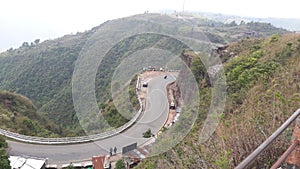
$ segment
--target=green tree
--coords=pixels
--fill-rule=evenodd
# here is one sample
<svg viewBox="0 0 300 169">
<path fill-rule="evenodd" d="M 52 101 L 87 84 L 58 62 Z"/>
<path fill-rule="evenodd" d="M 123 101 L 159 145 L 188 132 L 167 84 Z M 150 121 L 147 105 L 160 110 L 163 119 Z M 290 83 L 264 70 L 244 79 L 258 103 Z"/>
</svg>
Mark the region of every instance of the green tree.
<svg viewBox="0 0 300 169">
<path fill-rule="evenodd" d="M 10 161 L 9 163 L 7 152 L 6 153 L 7 143 L 6 144 L 5 140 L 1 135 L 0 137 L 0 168 L 3 169 L 10 169 Z"/>
<path fill-rule="evenodd" d="M 234 21 L 233 21 L 229 23 L 228 26 L 233 27 L 233 26 L 237 26 L 236 22 Z"/>
<path fill-rule="evenodd" d="M 205 67 L 202 63 L 201 59 L 198 57 L 194 57 L 191 63 L 191 70 L 193 74 L 198 82 L 202 79 L 204 78 L 206 69 L 205 68 Z"/>
<path fill-rule="evenodd" d="M 39 45 L 40 39 L 36 39 L 34 42 L 37 46 L 38 43 Z"/>
<path fill-rule="evenodd" d="M 22 47 L 29 47 L 29 43 L 27 42 L 23 42 Z"/>
<path fill-rule="evenodd" d="M 7 148 L 7 144 L 5 140 L 1 135 L 0 137 L 0 148 Z"/>
<path fill-rule="evenodd" d="M 121 159 L 117 161 L 115 167 L 115 169 L 126 169 L 126 167 L 124 161 Z"/>
<path fill-rule="evenodd" d="M 148 129 L 147 131 L 143 133 L 143 137 L 148 138 L 150 138 L 152 135 L 151 129 Z"/>
<path fill-rule="evenodd" d="M 24 126 L 26 126 L 28 129 L 33 130 L 34 130 L 34 125 L 30 119 L 26 117 L 22 120 L 24 121 L 22 122 Z"/>
</svg>

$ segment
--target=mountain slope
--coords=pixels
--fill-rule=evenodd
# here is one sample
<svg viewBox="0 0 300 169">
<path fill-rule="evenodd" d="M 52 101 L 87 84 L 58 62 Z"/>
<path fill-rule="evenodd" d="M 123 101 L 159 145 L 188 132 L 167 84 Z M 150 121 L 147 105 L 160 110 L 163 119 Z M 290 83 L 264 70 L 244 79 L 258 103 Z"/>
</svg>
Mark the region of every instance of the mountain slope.
<svg viewBox="0 0 300 169">
<path fill-rule="evenodd" d="M 204 40 L 215 45 L 223 44 L 248 37 L 247 32 L 252 31 L 257 32 L 252 36 L 263 36 L 270 35 L 274 33 L 282 33 L 286 31 L 267 24 L 254 23 L 241 26 L 235 25 L 227 25 L 222 23 L 201 18 L 197 18 L 188 16 L 180 16 L 153 14 L 144 14 L 105 22 L 103 24 L 88 31 L 74 35 L 69 35 L 53 40 L 49 40 L 42 43 L 24 43 L 20 48 L 11 50 L 0 54 L 0 89 L 16 92 L 30 98 L 37 107 L 38 111 L 44 112 L 53 122 L 68 130 L 70 135 L 80 135 L 85 134 L 80 126 L 73 106 L 71 82 L 75 64 L 87 42 L 92 46 L 94 41 L 90 38 L 105 29 L 106 34 L 99 35 L 103 41 L 108 43 L 117 34 L 122 34 L 122 29 L 133 30 L 147 32 L 158 32 L 176 34 L 186 38 L 192 38 L 198 40 Z M 95 83 L 96 89 L 96 94 L 99 104 L 106 104 L 111 97 L 110 90 L 110 75 L 112 75 L 121 58 L 142 48 L 143 43 L 150 45 L 154 43 L 164 35 L 150 38 L 140 35 L 128 39 L 117 44 L 110 51 L 103 60 L 96 76 L 97 78 Z M 171 47 L 168 38 L 164 41 L 160 41 L 160 45 L 166 45 L 166 48 Z M 210 51 L 210 48 L 204 46 L 203 50 Z M 117 116 L 115 111 L 111 113 Z"/>
<path fill-rule="evenodd" d="M 69 111 L 73 109 L 72 105 L 71 97 L 70 93 L 67 100 L 65 95 L 71 91 L 70 88 L 71 78 L 73 70 L 73 65 L 76 60 L 84 41 L 84 37 L 82 33 L 75 36 L 66 36 L 54 41 L 48 41 L 34 46 L 22 47 L 13 51 L 2 53 L 0 64 L 1 64 L 0 77 L 0 84 L 3 89 L 13 91 L 29 97 L 40 110 L 49 113 L 47 105 L 54 101 L 57 105 L 53 107 L 52 115 L 47 114 L 50 118 L 58 124 L 66 123 L 66 125 L 76 123 L 76 118 L 73 118 Z M 60 114 L 64 118 L 55 115 Z M 60 103 L 64 105 L 59 105 Z M 66 119 L 65 121 L 61 119 Z"/>
<path fill-rule="evenodd" d="M 234 168 L 281 125 L 293 112 L 299 108 L 300 94 L 300 64 L 300 34 L 287 34 L 285 35 L 274 35 L 270 37 L 262 39 L 257 39 L 243 40 L 237 43 L 229 44 L 229 46 L 221 52 L 224 59 L 225 73 L 227 80 L 227 100 L 225 109 L 215 133 L 206 142 L 201 143 L 199 137 L 202 130 L 202 125 L 210 106 L 211 88 L 207 86 L 204 78 L 199 80 L 200 86 L 201 108 L 198 114 L 198 119 L 191 131 L 181 143 L 164 154 L 146 159 L 136 168 L 223 168 Z M 293 126 L 292 124 L 289 129 L 284 132 L 249 168 L 269 168 L 282 154 L 290 144 Z"/>
<path fill-rule="evenodd" d="M 27 135 L 37 136 L 50 137 L 56 137 L 64 132 L 60 128 L 50 121 L 49 119 L 38 113 L 36 108 L 29 99 L 21 95 L 4 91 L 0 91 L 0 128 L 4 129 L 22 134 Z"/>
</svg>

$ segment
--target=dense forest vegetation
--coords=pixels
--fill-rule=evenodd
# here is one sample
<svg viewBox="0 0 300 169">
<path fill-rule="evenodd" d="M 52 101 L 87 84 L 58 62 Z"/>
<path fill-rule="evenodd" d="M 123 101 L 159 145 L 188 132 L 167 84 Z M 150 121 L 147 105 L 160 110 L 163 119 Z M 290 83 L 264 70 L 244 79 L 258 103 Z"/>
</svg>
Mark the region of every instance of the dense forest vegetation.
<svg viewBox="0 0 300 169">
<path fill-rule="evenodd" d="M 52 137 L 57 137 L 66 131 L 58 126 L 52 122 L 46 117 L 39 113 L 37 113 L 37 109 L 29 99 L 24 96 L 18 94 L 2 91 L 0 91 L 0 128 L 4 129 L 22 134 L 27 135 L 35 136 Z"/>
</svg>

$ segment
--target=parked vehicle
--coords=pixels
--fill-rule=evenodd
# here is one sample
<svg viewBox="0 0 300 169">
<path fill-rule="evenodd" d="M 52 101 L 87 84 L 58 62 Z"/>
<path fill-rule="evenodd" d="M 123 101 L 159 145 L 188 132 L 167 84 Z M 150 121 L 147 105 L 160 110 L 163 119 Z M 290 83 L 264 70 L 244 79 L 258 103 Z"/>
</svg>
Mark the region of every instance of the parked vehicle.
<svg viewBox="0 0 300 169">
<path fill-rule="evenodd" d="M 171 109 L 175 109 L 176 107 L 175 108 L 175 103 L 172 101 L 170 104 L 169 108 Z"/>
<path fill-rule="evenodd" d="M 143 87 L 148 87 L 148 82 L 143 82 L 143 86 L 142 84 Z"/>
</svg>

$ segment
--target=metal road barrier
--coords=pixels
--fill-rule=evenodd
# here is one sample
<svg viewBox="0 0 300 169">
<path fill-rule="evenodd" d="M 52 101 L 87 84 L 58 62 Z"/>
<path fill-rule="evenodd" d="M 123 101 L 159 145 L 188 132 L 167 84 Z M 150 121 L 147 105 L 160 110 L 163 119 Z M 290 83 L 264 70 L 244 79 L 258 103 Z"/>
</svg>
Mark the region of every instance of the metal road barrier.
<svg viewBox="0 0 300 169">
<path fill-rule="evenodd" d="M 0 134 L 12 139 L 23 142 L 39 144 L 47 144 L 51 145 L 60 144 L 70 144 L 81 143 L 99 140 L 107 138 L 118 134 L 122 132 L 134 124 L 141 114 L 143 110 L 143 106 L 140 97 L 138 97 L 140 108 L 136 115 L 128 122 L 126 123 L 122 126 L 118 128 L 105 132 L 97 134 L 84 136 L 76 137 L 72 137 L 52 138 L 46 138 L 40 137 L 28 136 L 12 132 L 2 129 L 0 129 Z"/>
<path fill-rule="evenodd" d="M 255 161 L 255 160 L 273 141 L 298 117 L 300 113 L 300 109 L 299 109 L 291 115 L 276 131 L 268 138 L 254 151 L 235 168 L 236 169 L 243 169 L 250 165 L 251 163 Z M 271 168 L 277 168 L 279 162 L 280 164 L 286 159 L 282 159 L 287 157 L 289 153 L 291 153 L 293 149 L 298 145 L 294 143 L 293 143 L 287 151 L 283 154 L 282 158 L 280 158 L 278 164 L 277 162 L 276 164 L 275 162 L 276 166 L 275 165 Z"/>
<path fill-rule="evenodd" d="M 281 165 L 291 153 L 299 144 L 297 140 L 296 142 L 293 142 L 289 147 L 282 155 L 277 161 L 270 169 L 278 169 Z"/>
</svg>

